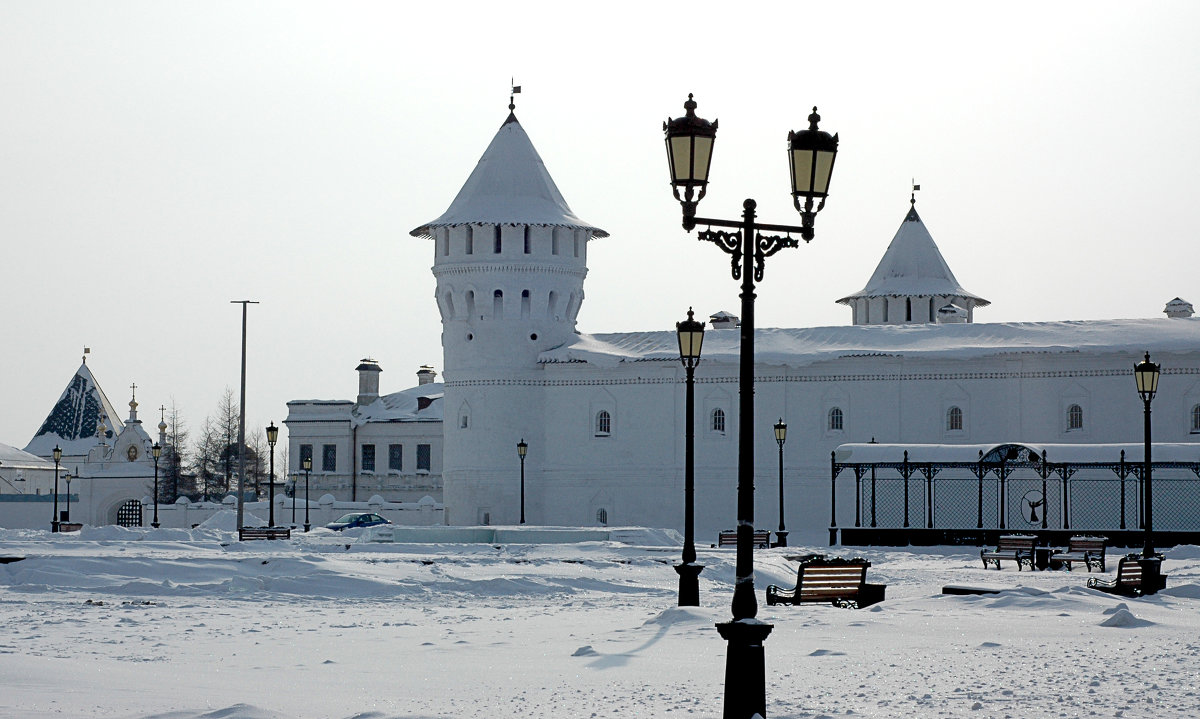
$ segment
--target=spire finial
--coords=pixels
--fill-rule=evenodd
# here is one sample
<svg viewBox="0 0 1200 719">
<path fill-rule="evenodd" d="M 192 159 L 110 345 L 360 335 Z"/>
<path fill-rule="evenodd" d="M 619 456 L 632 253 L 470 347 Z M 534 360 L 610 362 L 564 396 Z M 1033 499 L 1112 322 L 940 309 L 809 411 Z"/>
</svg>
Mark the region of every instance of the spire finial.
<svg viewBox="0 0 1200 719">
<path fill-rule="evenodd" d="M 90 353 L 90 348 L 85 346 L 83 349 L 83 356 L 82 358 L 83 364 L 86 364 L 87 355 Z"/>
<path fill-rule="evenodd" d="M 915 209 L 915 192 L 920 190 L 921 186 L 915 183 L 915 178 L 913 178 L 912 183 L 912 193 L 910 203 Z"/>
<path fill-rule="evenodd" d="M 511 84 L 510 104 L 509 104 L 508 108 L 511 112 L 515 111 L 515 94 L 521 94 L 521 87 L 514 84 Z M 515 82 L 515 78 L 510 78 L 510 83 L 516 83 Z"/>
</svg>

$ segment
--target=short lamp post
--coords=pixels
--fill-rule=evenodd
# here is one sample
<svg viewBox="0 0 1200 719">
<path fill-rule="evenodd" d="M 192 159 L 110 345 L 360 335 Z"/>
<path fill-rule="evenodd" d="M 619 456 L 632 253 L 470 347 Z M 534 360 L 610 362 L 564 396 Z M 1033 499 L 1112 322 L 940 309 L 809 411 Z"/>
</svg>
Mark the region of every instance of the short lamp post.
<svg viewBox="0 0 1200 719">
<path fill-rule="evenodd" d="M 63 478 L 66 484 L 67 500 L 66 511 L 65 509 L 64 517 L 66 522 L 72 521 L 70 516 L 71 494 L 70 485 L 73 478 L 70 473 L 65 473 Z"/>
<path fill-rule="evenodd" d="M 525 516 L 525 460 L 528 449 L 528 445 L 523 438 L 517 444 L 517 451 L 520 462 L 520 514 L 519 523 L 523 525 L 526 521 Z"/>
<path fill-rule="evenodd" d="M 732 277 L 741 281 L 741 298 L 736 580 L 732 602 L 732 620 L 716 626 L 728 643 L 723 714 L 724 719 L 748 719 L 756 713 L 765 716 L 765 661 L 763 643 L 773 626 L 753 620 L 757 613 L 753 574 L 754 424 L 754 315 L 755 283 L 763 278 L 765 259 L 785 248 L 798 247 L 794 234 L 807 241 L 813 240 L 815 216 L 824 206 L 840 138 L 818 129 L 819 116 L 814 106 L 807 129 L 788 133 L 791 194 L 801 217 L 801 226 L 759 224 L 754 199 L 744 200 L 742 219 L 737 221 L 696 217 L 696 208 L 706 191 L 718 122 L 705 120 L 695 115 L 696 103 L 690 94 L 684 105 L 687 114 L 663 123 L 673 194 L 682 206 L 682 226 L 689 232 L 699 225 L 707 226 L 697 238 L 714 243 L 732 258 Z"/>
<path fill-rule="evenodd" d="M 786 440 L 787 426 L 781 417 L 774 427 L 774 431 L 779 450 L 779 526 L 776 533 L 777 539 L 777 547 L 787 547 L 787 537 L 788 533 L 785 527 L 784 514 L 784 445 Z"/>
<path fill-rule="evenodd" d="M 272 421 L 266 429 L 266 435 L 270 450 L 269 479 L 269 526 L 274 528 L 275 524 L 273 496 L 274 498 L 274 460 L 275 448 L 278 437 L 278 429 Z"/>
<path fill-rule="evenodd" d="M 151 452 L 154 463 L 154 484 L 153 491 L 154 495 L 153 502 L 154 507 L 153 512 L 153 518 L 151 526 L 158 529 L 160 525 L 158 513 L 159 491 L 158 481 L 159 473 L 158 469 L 159 465 L 159 461 L 162 452 L 162 448 L 160 444 L 156 443 L 151 447 Z"/>
<path fill-rule="evenodd" d="M 60 525 L 58 503 L 58 488 L 60 465 L 62 454 L 62 450 L 57 444 L 51 453 L 55 463 L 55 479 L 54 488 L 53 511 L 51 526 L 52 533 L 58 533 Z"/>
<path fill-rule="evenodd" d="M 700 359 L 705 328 L 703 323 L 695 320 L 693 310 L 689 308 L 686 320 L 676 323 L 680 358 L 685 370 L 685 491 L 684 544 L 681 561 L 675 568 L 679 576 L 678 606 L 699 606 L 698 577 L 705 567 L 697 563 L 694 541 L 694 371 Z"/>
<path fill-rule="evenodd" d="M 309 495 L 310 477 L 312 466 L 312 458 L 310 456 L 305 458 L 303 465 L 305 472 L 305 493 L 306 505 L 304 531 L 309 533 L 310 527 L 309 512 L 310 508 Z"/>
</svg>

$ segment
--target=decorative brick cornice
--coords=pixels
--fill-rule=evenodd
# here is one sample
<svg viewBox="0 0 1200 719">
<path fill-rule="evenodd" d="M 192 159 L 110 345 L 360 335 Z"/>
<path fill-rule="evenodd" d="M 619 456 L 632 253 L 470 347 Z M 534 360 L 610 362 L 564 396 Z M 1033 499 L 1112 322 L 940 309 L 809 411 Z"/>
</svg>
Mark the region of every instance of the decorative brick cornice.
<svg viewBox="0 0 1200 719">
<path fill-rule="evenodd" d="M 583 266 L 572 266 L 544 263 L 528 263 L 504 262 L 502 263 L 459 263 L 444 265 L 435 265 L 432 271 L 434 276 L 439 278 L 443 276 L 464 276 L 483 273 L 552 274 L 568 275 L 582 280 L 586 277 L 588 270 Z"/>
</svg>

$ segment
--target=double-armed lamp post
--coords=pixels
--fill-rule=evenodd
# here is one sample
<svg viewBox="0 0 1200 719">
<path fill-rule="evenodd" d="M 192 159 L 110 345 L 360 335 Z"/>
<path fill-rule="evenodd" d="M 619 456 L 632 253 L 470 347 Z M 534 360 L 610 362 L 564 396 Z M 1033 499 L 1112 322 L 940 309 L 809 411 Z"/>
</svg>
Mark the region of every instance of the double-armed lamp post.
<svg viewBox="0 0 1200 719">
<path fill-rule="evenodd" d="M 678 606 L 699 606 L 698 577 L 705 567 L 697 563 L 694 540 L 694 372 L 700 358 L 704 332 L 704 324 L 695 320 L 693 310 L 689 307 L 687 319 L 676 324 L 680 358 L 686 372 L 685 415 L 685 537 L 681 564 L 675 566 L 679 579 Z"/>
<path fill-rule="evenodd" d="M 732 606 L 732 620 L 716 626 L 728 643 L 724 719 L 748 719 L 756 713 L 765 717 L 765 661 L 763 643 L 773 626 L 755 620 L 757 609 L 753 573 L 754 411 L 754 315 L 755 283 L 763 279 L 765 259 L 785 248 L 799 246 L 794 234 L 809 242 L 814 236 L 815 215 L 823 208 L 838 147 L 838 137 L 818 129 L 819 116 L 814 106 L 807 129 L 788 133 L 788 153 L 793 201 L 801 217 L 801 226 L 758 223 L 754 199 L 744 200 L 741 221 L 696 217 L 696 207 L 706 193 L 717 125 L 695 115 L 697 105 L 690 94 L 682 116 L 663 123 L 673 194 L 682 205 L 683 227 L 687 232 L 704 225 L 697 238 L 714 243 L 732 257 L 732 277 L 741 281 L 737 522 L 736 578 Z"/>
</svg>

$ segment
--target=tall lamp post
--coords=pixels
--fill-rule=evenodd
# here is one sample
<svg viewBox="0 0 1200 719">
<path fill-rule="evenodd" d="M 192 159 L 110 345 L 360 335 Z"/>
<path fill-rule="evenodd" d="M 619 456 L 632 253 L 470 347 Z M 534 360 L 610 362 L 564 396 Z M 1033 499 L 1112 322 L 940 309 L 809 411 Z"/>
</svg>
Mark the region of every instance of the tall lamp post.
<svg viewBox="0 0 1200 719">
<path fill-rule="evenodd" d="M 309 513 L 310 505 L 309 496 L 310 476 L 312 465 L 312 458 L 309 456 L 304 459 L 303 466 L 305 473 L 305 493 L 306 505 L 304 531 L 307 533 L 310 529 Z M 293 516 L 293 522 L 295 521 Z"/>
<path fill-rule="evenodd" d="M 1144 361 L 1135 365 L 1134 369 L 1137 391 L 1144 404 L 1144 450 L 1143 489 L 1144 539 L 1143 558 L 1149 559 L 1155 556 L 1152 534 L 1152 487 L 1151 438 L 1151 403 L 1156 393 L 1160 372 L 1159 365 L 1151 362 L 1147 351 Z"/>
<path fill-rule="evenodd" d="M 759 224 L 754 199 L 744 200 L 741 221 L 696 217 L 696 207 L 705 194 L 718 122 L 705 120 L 695 115 L 696 103 L 689 94 L 685 116 L 666 121 L 663 126 L 674 195 L 682 207 L 682 226 L 689 232 L 699 225 L 707 226 L 697 237 L 712 242 L 732 257 L 732 277 L 741 281 L 741 311 L 739 387 L 739 429 L 736 580 L 732 603 L 732 620 L 716 626 L 728 643 L 724 719 L 747 719 L 756 713 L 765 716 L 765 663 L 763 643 L 773 627 L 769 624 L 752 621 L 757 613 L 753 574 L 754 410 L 754 314 L 755 282 L 763 279 L 765 259 L 785 248 L 798 247 L 794 232 L 807 242 L 813 238 L 815 217 L 824 205 L 840 139 L 818 129 L 819 116 L 815 109 L 809 117 L 809 129 L 788 133 L 791 192 L 801 218 L 801 226 Z M 763 232 L 785 233 L 781 235 L 768 235 Z"/>
<path fill-rule="evenodd" d="M 162 449 L 161 445 L 156 442 L 151 449 L 152 457 L 154 461 L 154 486 L 153 490 L 154 494 L 154 503 L 153 518 L 151 526 L 156 529 L 160 527 L 158 512 L 159 493 L 158 480 L 159 474 L 158 470 L 159 460 L 161 456 Z"/>
<path fill-rule="evenodd" d="M 520 524 L 525 524 L 525 460 L 528 449 L 528 445 L 523 438 L 517 443 L 517 451 L 520 461 Z"/>
<path fill-rule="evenodd" d="M 674 567 L 679 576 L 678 606 L 699 606 L 698 576 L 705 567 L 697 563 L 694 542 L 694 372 L 700 358 L 704 332 L 704 324 L 695 320 L 693 310 L 689 308 L 686 321 L 676 323 L 680 357 L 686 373 L 685 410 L 685 539 L 681 563 Z"/>
<path fill-rule="evenodd" d="M 64 512 L 65 521 L 69 522 L 71 521 L 70 514 L 71 494 L 70 485 L 73 478 L 69 472 L 64 474 L 63 478 L 66 484 L 67 502 L 65 513 Z"/>
<path fill-rule="evenodd" d="M 266 429 L 267 439 L 270 449 L 269 484 L 269 526 L 274 527 L 275 525 L 273 498 L 274 494 L 274 453 L 279 431 L 272 421 Z"/>
<path fill-rule="evenodd" d="M 777 547 L 787 547 L 787 537 L 788 533 L 785 528 L 784 515 L 784 445 L 786 440 L 787 426 L 781 417 L 773 427 L 779 450 L 779 526 L 776 533 L 777 539 Z"/>
<path fill-rule="evenodd" d="M 53 511 L 51 526 L 52 533 L 59 533 L 59 526 L 60 522 L 59 518 L 58 501 L 58 487 L 60 464 L 62 454 L 62 450 L 57 444 L 53 450 L 52 454 L 55 464 L 55 479 L 54 488 Z"/>
</svg>

